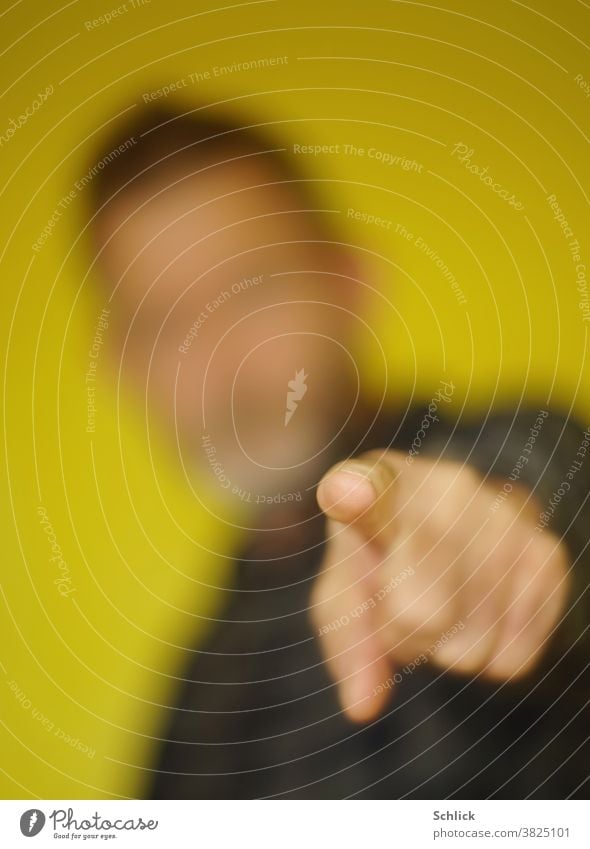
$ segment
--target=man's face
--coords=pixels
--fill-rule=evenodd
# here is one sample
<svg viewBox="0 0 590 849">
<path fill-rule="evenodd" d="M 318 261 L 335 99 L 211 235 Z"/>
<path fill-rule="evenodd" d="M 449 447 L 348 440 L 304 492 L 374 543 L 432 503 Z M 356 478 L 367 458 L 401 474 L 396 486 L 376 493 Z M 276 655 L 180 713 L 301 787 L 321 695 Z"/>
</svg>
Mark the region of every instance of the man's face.
<svg viewBox="0 0 590 849">
<path fill-rule="evenodd" d="M 148 399 L 149 407 L 176 427 L 185 462 L 211 468 L 212 451 L 203 449 L 208 442 L 232 486 L 272 486 L 307 477 L 312 460 L 337 434 L 353 407 L 359 384 L 348 336 L 354 326 L 355 290 L 346 273 L 340 248 L 318 244 L 312 217 L 294 192 L 275 184 L 278 175 L 257 156 L 235 163 L 210 167 L 188 176 L 188 168 L 161 171 L 114 203 L 99 221 L 99 237 L 106 246 L 102 259 L 113 290 L 112 312 L 121 344 L 121 366 Z"/>
</svg>

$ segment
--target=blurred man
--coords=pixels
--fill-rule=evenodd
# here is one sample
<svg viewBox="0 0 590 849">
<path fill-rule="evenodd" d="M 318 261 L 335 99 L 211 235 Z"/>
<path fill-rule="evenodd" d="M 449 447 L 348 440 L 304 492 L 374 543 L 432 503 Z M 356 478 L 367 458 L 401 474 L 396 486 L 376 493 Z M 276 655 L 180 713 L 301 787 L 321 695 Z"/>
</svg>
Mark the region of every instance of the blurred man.
<svg viewBox="0 0 590 849">
<path fill-rule="evenodd" d="M 370 290 L 353 252 L 337 239 L 328 212 L 321 210 L 276 143 L 255 131 L 220 121 L 150 111 L 107 143 L 107 151 L 134 140 L 100 175 L 91 224 L 113 317 L 118 357 L 125 374 L 177 440 L 183 464 L 223 494 L 227 520 L 246 507 L 252 527 L 239 558 L 233 601 L 205 642 L 189 654 L 185 678 L 171 706 L 160 757 L 146 795 L 172 798 L 335 797 L 584 797 L 589 773 L 586 713 L 588 681 L 588 529 L 584 519 L 590 481 L 589 434 L 546 409 L 490 416 L 483 423 L 457 426 L 445 412 L 455 391 L 452 380 L 442 379 L 425 411 L 376 410 L 367 399 L 357 363 L 359 345 L 371 338 L 364 319 Z"/>
</svg>

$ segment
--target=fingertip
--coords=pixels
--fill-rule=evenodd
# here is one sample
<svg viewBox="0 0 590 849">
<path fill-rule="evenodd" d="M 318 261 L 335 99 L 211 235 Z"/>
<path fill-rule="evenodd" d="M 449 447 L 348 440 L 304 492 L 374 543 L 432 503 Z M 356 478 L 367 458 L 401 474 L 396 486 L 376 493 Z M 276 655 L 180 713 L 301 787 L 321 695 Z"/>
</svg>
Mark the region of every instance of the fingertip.
<svg viewBox="0 0 590 849">
<path fill-rule="evenodd" d="M 341 682 L 340 689 L 340 700 L 343 711 L 348 719 L 355 724 L 365 724 L 378 718 L 382 712 L 386 702 L 391 696 L 391 689 L 387 694 L 380 692 L 370 679 L 373 676 L 367 676 L 359 673 Z"/>
<path fill-rule="evenodd" d="M 322 511 L 330 518 L 340 522 L 348 524 L 356 519 L 372 506 L 376 499 L 377 495 L 371 480 L 362 472 L 352 469 L 343 468 L 329 473 L 320 481 L 317 492 L 317 501 Z"/>
</svg>

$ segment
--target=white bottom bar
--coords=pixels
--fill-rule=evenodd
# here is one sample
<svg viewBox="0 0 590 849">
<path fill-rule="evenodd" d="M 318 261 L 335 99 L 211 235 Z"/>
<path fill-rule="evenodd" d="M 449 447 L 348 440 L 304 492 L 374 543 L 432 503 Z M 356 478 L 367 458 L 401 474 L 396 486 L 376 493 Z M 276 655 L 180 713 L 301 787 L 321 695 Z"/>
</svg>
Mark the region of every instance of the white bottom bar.
<svg viewBox="0 0 590 849">
<path fill-rule="evenodd" d="M 508 849 L 515 847 L 562 847 L 566 849 L 586 849 L 590 844 L 589 805 L 584 801 L 331 801 L 29 801 L 0 800 L 0 847 L 80 845 L 131 847 L 204 847 L 218 849 L 315 849 L 320 846 L 335 849 L 373 849 L 471 846 L 475 845 Z"/>
</svg>

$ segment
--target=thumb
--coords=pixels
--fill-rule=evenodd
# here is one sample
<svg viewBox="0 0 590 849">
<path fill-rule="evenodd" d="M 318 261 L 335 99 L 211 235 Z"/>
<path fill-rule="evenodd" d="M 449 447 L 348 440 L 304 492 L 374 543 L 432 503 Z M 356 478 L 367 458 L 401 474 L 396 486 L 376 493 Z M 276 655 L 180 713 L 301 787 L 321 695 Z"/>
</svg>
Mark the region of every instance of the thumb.
<svg viewBox="0 0 590 849">
<path fill-rule="evenodd" d="M 385 548 L 392 544 L 396 534 L 395 507 L 396 484 L 402 468 L 398 453 L 391 451 L 373 451 L 335 465 L 325 474 L 318 485 L 317 500 L 321 509 L 329 519 L 347 525 L 352 525 L 367 541 Z"/>
</svg>

